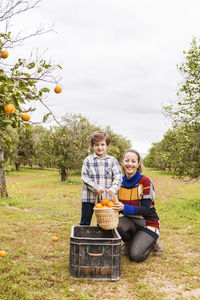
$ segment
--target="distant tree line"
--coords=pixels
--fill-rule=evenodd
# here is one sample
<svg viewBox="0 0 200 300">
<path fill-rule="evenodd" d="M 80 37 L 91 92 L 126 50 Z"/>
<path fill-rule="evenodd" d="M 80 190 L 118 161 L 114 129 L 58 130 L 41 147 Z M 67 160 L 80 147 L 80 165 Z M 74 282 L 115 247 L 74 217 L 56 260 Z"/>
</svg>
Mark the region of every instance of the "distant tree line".
<svg viewBox="0 0 200 300">
<path fill-rule="evenodd" d="M 62 119 L 62 125 L 53 126 L 48 129 L 41 125 L 40 126 L 25 124 L 27 125 L 15 129 L 10 127 L 7 131 L 7 142 L 2 145 L 5 155 L 5 161 L 16 166 L 16 170 L 19 170 L 20 166 L 37 166 L 41 168 L 56 168 L 59 170 L 61 177 L 61 181 L 66 181 L 70 171 L 80 171 L 82 166 L 83 159 L 92 152 L 90 145 L 90 137 L 93 132 L 99 130 L 105 130 L 110 136 L 111 140 L 111 144 L 108 150 L 108 154 L 114 155 L 120 162 L 124 151 L 131 146 L 130 141 L 121 135 L 113 132 L 113 131 L 110 127 L 102 128 L 90 123 L 84 116 L 80 115 L 66 114 Z"/>
<path fill-rule="evenodd" d="M 191 48 L 188 52 L 184 51 L 185 58 L 183 63 L 178 68 L 183 78 L 183 81 L 180 88 L 177 93 L 177 100 L 173 105 L 165 106 L 164 109 L 164 115 L 168 117 L 172 120 L 172 128 L 168 130 L 161 141 L 153 144 L 144 160 L 144 166 L 156 168 L 163 170 L 169 170 L 174 172 L 177 176 L 182 177 L 198 178 L 200 175 L 200 44 L 194 38 L 191 44 Z"/>
</svg>

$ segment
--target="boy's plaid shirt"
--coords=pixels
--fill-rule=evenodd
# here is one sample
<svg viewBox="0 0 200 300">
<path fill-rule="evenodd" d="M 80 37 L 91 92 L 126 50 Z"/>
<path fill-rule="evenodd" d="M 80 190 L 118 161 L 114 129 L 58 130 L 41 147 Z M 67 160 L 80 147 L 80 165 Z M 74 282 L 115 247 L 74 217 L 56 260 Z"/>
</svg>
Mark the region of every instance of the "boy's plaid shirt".
<svg viewBox="0 0 200 300">
<path fill-rule="evenodd" d="M 96 199 L 97 189 L 99 186 L 107 188 L 114 187 L 117 193 L 121 185 L 122 181 L 122 174 L 120 166 L 117 160 L 112 156 L 106 154 L 106 156 L 102 158 L 98 157 L 95 153 L 85 158 L 82 169 L 82 179 L 83 183 L 82 192 L 82 202 L 87 202 L 94 203 Z M 106 192 L 101 196 L 109 198 L 109 196 Z"/>
</svg>

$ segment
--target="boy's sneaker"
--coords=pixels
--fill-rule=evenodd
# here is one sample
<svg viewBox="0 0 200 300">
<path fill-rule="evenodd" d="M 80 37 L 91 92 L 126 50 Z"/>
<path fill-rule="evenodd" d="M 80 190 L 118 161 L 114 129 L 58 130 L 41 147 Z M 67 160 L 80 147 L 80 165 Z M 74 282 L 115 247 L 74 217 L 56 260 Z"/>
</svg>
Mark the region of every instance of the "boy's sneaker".
<svg viewBox="0 0 200 300">
<path fill-rule="evenodd" d="M 127 256 L 128 254 L 128 247 L 127 243 L 124 243 L 121 248 L 121 255 L 123 256 Z"/>
<path fill-rule="evenodd" d="M 160 239 L 159 237 L 156 241 L 156 243 L 154 245 L 153 250 L 152 248 L 154 255 L 157 255 L 158 256 L 163 254 L 164 252 L 164 250 L 161 244 Z"/>
</svg>

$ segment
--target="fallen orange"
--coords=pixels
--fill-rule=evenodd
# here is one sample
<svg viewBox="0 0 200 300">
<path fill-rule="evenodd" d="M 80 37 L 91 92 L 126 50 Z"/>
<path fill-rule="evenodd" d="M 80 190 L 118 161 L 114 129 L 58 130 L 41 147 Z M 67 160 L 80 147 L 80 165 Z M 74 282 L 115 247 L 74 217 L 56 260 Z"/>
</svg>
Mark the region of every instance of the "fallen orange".
<svg viewBox="0 0 200 300">
<path fill-rule="evenodd" d="M 57 236 L 53 236 L 52 239 L 52 241 L 56 242 L 57 240 L 58 242 L 58 237 Z"/>
<path fill-rule="evenodd" d="M 0 257 L 5 257 L 6 256 L 6 252 L 4 251 L 0 251 Z"/>
</svg>

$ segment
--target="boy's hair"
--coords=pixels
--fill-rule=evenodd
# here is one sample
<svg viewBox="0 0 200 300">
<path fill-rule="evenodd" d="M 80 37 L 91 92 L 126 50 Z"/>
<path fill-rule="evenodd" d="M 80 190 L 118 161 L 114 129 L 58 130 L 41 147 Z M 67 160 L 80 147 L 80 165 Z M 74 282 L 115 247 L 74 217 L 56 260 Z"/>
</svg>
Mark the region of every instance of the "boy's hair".
<svg viewBox="0 0 200 300">
<path fill-rule="evenodd" d="M 91 146 L 92 146 L 97 142 L 104 140 L 106 141 L 106 143 L 107 147 L 110 143 L 110 139 L 109 135 L 105 132 L 101 131 L 97 131 L 93 133 L 91 137 Z"/>
<path fill-rule="evenodd" d="M 124 160 L 126 154 L 130 152 L 136 154 L 137 156 L 139 165 L 137 169 L 141 174 L 142 172 L 142 163 L 140 155 L 141 154 L 137 153 L 139 152 L 134 149 L 129 148 L 129 149 L 124 152 L 123 156 L 122 161 Z"/>
</svg>

